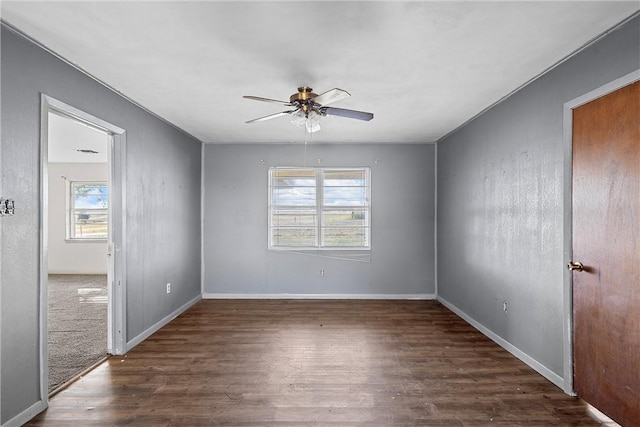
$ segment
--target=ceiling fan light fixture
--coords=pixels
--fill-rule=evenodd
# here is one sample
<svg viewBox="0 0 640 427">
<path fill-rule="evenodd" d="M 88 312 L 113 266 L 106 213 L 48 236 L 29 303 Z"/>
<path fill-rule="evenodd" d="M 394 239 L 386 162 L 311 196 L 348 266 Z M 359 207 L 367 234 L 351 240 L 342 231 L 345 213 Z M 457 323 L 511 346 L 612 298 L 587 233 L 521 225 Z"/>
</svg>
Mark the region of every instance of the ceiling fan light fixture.
<svg viewBox="0 0 640 427">
<path fill-rule="evenodd" d="M 292 114 L 292 118 L 291 123 L 299 127 L 304 126 L 308 133 L 313 133 L 317 132 L 321 130 L 318 115 L 315 111 L 310 111 L 306 114 L 301 108 Z"/>
<path fill-rule="evenodd" d="M 316 114 L 314 112 L 312 117 L 307 118 L 305 125 L 308 133 L 313 133 L 317 132 L 321 130 L 320 124 Z"/>
<path fill-rule="evenodd" d="M 293 113 L 292 114 L 291 121 L 294 125 L 299 126 L 299 127 L 304 125 L 306 120 L 305 113 L 300 109 L 299 109 Z"/>
</svg>

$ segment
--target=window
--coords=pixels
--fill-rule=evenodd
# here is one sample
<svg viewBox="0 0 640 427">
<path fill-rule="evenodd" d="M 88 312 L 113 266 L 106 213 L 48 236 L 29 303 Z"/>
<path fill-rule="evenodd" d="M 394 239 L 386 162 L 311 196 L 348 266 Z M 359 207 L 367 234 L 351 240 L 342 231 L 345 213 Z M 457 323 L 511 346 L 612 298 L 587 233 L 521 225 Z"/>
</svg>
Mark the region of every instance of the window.
<svg viewBox="0 0 640 427">
<path fill-rule="evenodd" d="M 106 182 L 72 182 L 70 184 L 68 215 L 68 238 L 72 240 L 96 240 L 107 239 L 108 235 L 108 186 Z"/>
<path fill-rule="evenodd" d="M 275 249 L 370 249 L 370 168 L 269 168 L 269 247 Z"/>
</svg>

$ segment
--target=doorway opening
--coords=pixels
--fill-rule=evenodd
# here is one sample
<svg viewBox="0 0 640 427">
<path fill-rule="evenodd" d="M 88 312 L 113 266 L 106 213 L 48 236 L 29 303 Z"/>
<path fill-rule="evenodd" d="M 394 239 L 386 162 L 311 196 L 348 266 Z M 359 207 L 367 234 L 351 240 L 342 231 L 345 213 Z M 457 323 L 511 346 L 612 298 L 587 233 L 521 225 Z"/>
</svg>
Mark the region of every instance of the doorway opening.
<svg viewBox="0 0 640 427">
<path fill-rule="evenodd" d="M 122 354 L 126 351 L 124 307 L 124 171 L 125 131 L 43 94 L 41 121 L 41 220 L 41 288 L 40 299 L 41 391 L 43 399 L 59 391 L 112 354 Z"/>
<path fill-rule="evenodd" d="M 110 164 L 109 148 L 112 138 L 110 134 L 55 111 L 48 111 L 48 117 L 48 282 L 48 393 L 53 393 L 95 364 L 107 357 L 108 278 L 109 274 L 108 247 Z"/>
</svg>

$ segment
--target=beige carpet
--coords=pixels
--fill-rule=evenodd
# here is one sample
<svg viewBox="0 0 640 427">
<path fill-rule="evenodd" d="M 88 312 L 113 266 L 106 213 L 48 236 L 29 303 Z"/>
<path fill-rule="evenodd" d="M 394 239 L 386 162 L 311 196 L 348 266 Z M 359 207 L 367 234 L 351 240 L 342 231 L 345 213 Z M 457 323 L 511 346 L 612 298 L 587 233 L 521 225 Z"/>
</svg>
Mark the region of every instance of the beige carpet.
<svg viewBox="0 0 640 427">
<path fill-rule="evenodd" d="M 50 393 L 107 355 L 107 275 L 49 275 L 48 288 L 48 332 L 49 372 L 48 389 Z"/>
</svg>

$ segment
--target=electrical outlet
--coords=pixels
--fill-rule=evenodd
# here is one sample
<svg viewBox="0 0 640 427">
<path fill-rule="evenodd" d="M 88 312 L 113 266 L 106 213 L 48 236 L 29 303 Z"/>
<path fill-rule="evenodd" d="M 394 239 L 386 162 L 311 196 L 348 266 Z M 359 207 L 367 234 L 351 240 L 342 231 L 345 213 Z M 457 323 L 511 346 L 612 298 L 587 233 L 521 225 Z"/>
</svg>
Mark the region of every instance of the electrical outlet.
<svg viewBox="0 0 640 427">
<path fill-rule="evenodd" d="M 166 293 L 169 294 L 170 294 L 171 290 L 171 283 L 167 283 L 166 286 Z"/>
<path fill-rule="evenodd" d="M 326 270 L 322 269 L 320 271 L 320 276 L 323 277 L 324 277 L 325 273 L 325 271 Z"/>
</svg>

